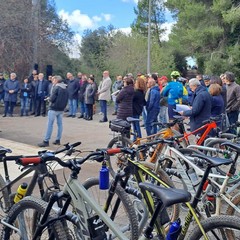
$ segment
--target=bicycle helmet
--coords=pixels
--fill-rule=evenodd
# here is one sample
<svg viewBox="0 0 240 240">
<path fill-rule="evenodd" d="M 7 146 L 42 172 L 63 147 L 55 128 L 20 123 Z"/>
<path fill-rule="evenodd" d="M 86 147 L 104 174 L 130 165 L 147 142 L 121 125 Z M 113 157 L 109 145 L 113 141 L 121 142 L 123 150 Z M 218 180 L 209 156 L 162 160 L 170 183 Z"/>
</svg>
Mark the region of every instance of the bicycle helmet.
<svg viewBox="0 0 240 240">
<path fill-rule="evenodd" d="M 179 77 L 180 75 L 181 74 L 177 71 L 173 71 L 171 74 L 172 77 Z"/>
</svg>

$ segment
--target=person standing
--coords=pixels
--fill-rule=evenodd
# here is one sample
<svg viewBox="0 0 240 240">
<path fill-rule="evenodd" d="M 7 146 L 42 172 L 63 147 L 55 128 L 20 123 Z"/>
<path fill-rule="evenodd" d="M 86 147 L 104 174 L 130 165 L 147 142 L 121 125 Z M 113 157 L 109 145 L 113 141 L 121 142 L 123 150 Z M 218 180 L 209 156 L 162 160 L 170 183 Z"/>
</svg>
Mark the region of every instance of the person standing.
<svg viewBox="0 0 240 240">
<path fill-rule="evenodd" d="M 147 98 L 146 107 L 147 114 L 146 121 L 146 128 L 147 136 L 157 133 L 157 126 L 152 126 L 152 123 L 157 122 L 157 118 L 160 110 L 160 90 L 158 85 L 155 80 L 151 77 L 148 80 L 149 93 Z"/>
<path fill-rule="evenodd" d="M 118 103 L 117 104 L 116 99 L 118 92 L 122 89 L 123 85 L 123 82 L 122 77 L 123 76 L 119 75 L 116 77 L 116 81 L 113 83 L 112 88 L 112 99 L 114 103 L 114 113 L 113 111 L 112 115 L 117 115 Z"/>
<path fill-rule="evenodd" d="M 86 118 L 86 113 L 87 111 L 85 102 L 84 97 L 84 93 L 85 95 L 86 88 L 88 84 L 87 76 L 86 75 L 82 75 L 81 80 L 79 82 L 79 95 L 80 111 L 80 116 L 77 118 Z"/>
<path fill-rule="evenodd" d="M 40 116 L 41 113 L 44 118 L 46 114 L 46 99 L 48 95 L 48 84 L 49 84 L 48 80 L 46 80 L 44 79 L 44 75 L 43 73 L 39 73 L 38 78 L 38 80 L 36 84 L 35 91 L 36 102 L 35 111 L 35 117 Z"/>
<path fill-rule="evenodd" d="M 168 113 L 169 119 L 171 122 L 174 118 L 175 117 L 173 116 L 178 114 L 174 111 L 176 108 L 176 104 L 180 104 L 181 100 L 183 97 L 183 87 L 182 83 L 179 82 L 178 79 L 180 77 L 180 73 L 177 71 L 173 71 L 171 74 L 172 81 L 167 84 L 166 87 L 163 88 L 162 93 L 163 97 L 168 97 Z"/>
<path fill-rule="evenodd" d="M 20 87 L 19 86 L 19 82 L 16 78 L 16 74 L 15 73 L 11 73 L 10 75 L 10 79 L 6 80 L 4 84 L 4 89 L 5 93 L 4 98 L 4 102 L 5 108 L 3 117 L 6 117 L 8 113 L 10 117 L 13 117 L 13 113 L 15 105 L 16 105 L 17 99 L 17 95 Z"/>
<path fill-rule="evenodd" d="M 48 119 L 47 129 L 44 140 L 42 143 L 38 144 L 39 147 L 45 147 L 49 146 L 49 141 L 51 137 L 53 129 L 53 125 L 56 118 L 57 124 L 58 128 L 56 140 L 52 143 L 55 145 L 60 145 L 60 141 L 62 136 L 63 127 L 62 120 L 63 116 L 63 112 L 67 104 L 68 100 L 68 93 L 66 84 L 64 84 L 61 77 L 59 76 L 53 76 L 52 80 L 53 84 L 53 86 L 51 94 L 48 100 L 49 100 L 49 104 Z"/>
<path fill-rule="evenodd" d="M 95 83 L 94 85 L 94 77 L 89 77 L 88 80 L 88 85 L 87 85 L 84 97 L 84 101 L 86 105 L 86 114 L 85 119 L 89 121 L 92 120 L 93 120 L 93 105 L 95 101 L 95 95 L 97 91 L 97 87 Z"/>
<path fill-rule="evenodd" d="M 135 82 L 134 88 L 135 88 L 133 99 L 133 118 L 139 119 L 143 111 L 143 108 L 146 104 L 145 97 L 145 93 L 147 89 L 145 79 L 139 76 L 138 76 Z M 140 138 L 142 137 L 141 131 L 140 124 L 137 120 L 136 122 L 133 122 L 133 126 L 134 132 L 136 135 L 136 137 L 134 134 L 134 138 L 133 140 L 135 141 L 137 137 Z"/>
<path fill-rule="evenodd" d="M 182 115 L 185 116 L 190 117 L 190 126 L 192 132 L 203 125 L 202 121 L 210 119 L 211 113 L 212 100 L 211 96 L 207 90 L 206 87 L 201 85 L 200 81 L 195 78 L 189 80 L 189 86 L 193 93 L 193 97 L 192 106 L 191 110 L 189 110 L 178 112 Z"/>
<path fill-rule="evenodd" d="M 0 72 L 0 102 L 3 101 L 4 103 L 4 84 L 6 80 L 5 79 L 2 72 L 1 74 Z"/>
<path fill-rule="evenodd" d="M 69 117 L 76 118 L 77 107 L 78 93 L 79 88 L 79 84 L 77 80 L 74 77 L 72 73 L 68 73 L 67 75 L 68 81 L 67 89 L 68 91 L 68 95 L 69 99 L 68 100 L 69 110 L 69 114 L 66 116 Z"/>
<path fill-rule="evenodd" d="M 107 116 L 107 100 L 108 102 L 111 98 L 111 87 L 112 81 L 110 77 L 109 76 L 109 71 L 104 71 L 103 74 L 103 78 L 99 85 L 98 90 L 98 98 L 100 105 L 101 111 L 103 114 L 103 119 L 100 120 L 101 124 L 102 122 L 106 122 L 108 121 Z"/>
<path fill-rule="evenodd" d="M 235 76 L 232 72 L 228 72 L 228 71 L 224 73 L 224 80 L 226 85 L 227 93 L 227 101 L 226 110 L 229 122 L 230 125 L 236 123 L 236 122 L 238 119 L 239 112 L 240 106 L 240 85 L 235 82 Z M 237 132 L 234 130 L 231 131 L 235 134 Z"/>
<path fill-rule="evenodd" d="M 163 95 L 160 100 L 160 111 L 158 117 L 158 121 L 163 124 L 168 122 L 168 108 L 167 97 L 163 97 Z M 158 78 L 158 83 L 160 91 L 161 92 L 163 88 L 167 85 L 168 81 L 168 78 L 165 76 L 161 76 L 163 77 Z"/>
<path fill-rule="evenodd" d="M 36 109 L 36 86 L 38 82 L 38 75 L 34 75 L 33 81 L 29 84 L 31 84 L 31 90 L 32 88 L 30 95 L 31 100 L 30 101 L 30 106 L 29 111 L 31 111 L 31 115 L 35 115 Z"/>
<path fill-rule="evenodd" d="M 134 91 L 133 82 L 132 78 L 128 77 L 125 77 L 123 81 L 123 87 L 121 91 L 119 93 L 116 98 L 116 101 L 118 105 L 117 115 L 117 119 L 127 120 L 125 119 L 128 117 L 132 117 L 133 115 L 133 103 Z"/>
<path fill-rule="evenodd" d="M 31 87 L 31 83 L 28 82 L 28 78 L 26 76 L 24 80 L 24 81 L 21 86 L 20 92 L 21 106 L 21 111 L 20 116 L 24 116 L 24 113 L 27 117 L 28 116 L 30 100 Z"/>
</svg>

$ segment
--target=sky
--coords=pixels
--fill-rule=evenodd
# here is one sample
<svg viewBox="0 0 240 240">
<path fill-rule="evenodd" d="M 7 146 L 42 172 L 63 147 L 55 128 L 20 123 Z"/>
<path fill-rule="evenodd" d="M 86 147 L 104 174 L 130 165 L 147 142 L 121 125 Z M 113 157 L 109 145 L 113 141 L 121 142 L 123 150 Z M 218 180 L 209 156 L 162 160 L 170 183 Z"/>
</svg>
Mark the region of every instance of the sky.
<svg viewBox="0 0 240 240">
<path fill-rule="evenodd" d="M 122 30 L 123 32 L 130 33 L 130 26 L 136 18 L 133 8 L 137 6 L 137 0 L 55 0 L 57 11 L 60 16 L 69 23 L 69 25 L 75 32 L 75 39 L 77 42 L 81 42 L 81 37 L 84 30 L 89 29 L 94 30 L 101 26 L 107 26 L 111 24 L 116 28 Z M 170 30 L 173 23 L 169 13 L 167 15 L 168 23 L 165 24 L 166 30 L 167 28 L 165 39 L 166 39 L 171 30 Z"/>
</svg>

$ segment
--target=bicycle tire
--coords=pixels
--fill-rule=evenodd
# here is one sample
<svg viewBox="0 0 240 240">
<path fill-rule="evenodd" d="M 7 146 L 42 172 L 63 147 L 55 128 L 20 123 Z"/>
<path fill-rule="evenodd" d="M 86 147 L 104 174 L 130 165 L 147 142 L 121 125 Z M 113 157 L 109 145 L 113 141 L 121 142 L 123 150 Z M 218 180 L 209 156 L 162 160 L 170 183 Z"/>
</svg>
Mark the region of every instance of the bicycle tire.
<svg viewBox="0 0 240 240">
<path fill-rule="evenodd" d="M 4 212 L 8 211 L 10 208 L 11 207 L 10 200 L 8 192 L 8 191 L 6 188 L 2 190 L 1 193 L 0 200 L 1 198 L 1 207 L 3 211 Z M 0 189 L 1 189 L 6 186 L 6 183 L 2 175 L 0 173 Z"/>
<path fill-rule="evenodd" d="M 107 159 L 109 171 L 112 176 L 114 177 L 118 169 L 123 167 L 127 164 L 127 160 L 124 156 L 126 155 L 123 153 L 119 153 Z M 122 147 L 131 146 L 133 143 L 129 138 L 121 136 L 116 136 L 118 137 L 113 138 L 108 144 L 107 148 L 112 148 L 121 146 Z"/>
<path fill-rule="evenodd" d="M 223 143 L 227 141 L 226 139 L 217 139 L 210 141 L 206 146 L 206 147 L 219 148 L 219 146 Z M 229 179 L 228 184 L 234 184 L 240 181 L 240 173 L 239 173 L 237 174 L 236 174 Z M 224 165 L 222 166 L 216 167 L 216 169 L 221 175 L 225 175 L 228 173 L 225 171 L 225 167 Z M 213 153 L 211 152 L 209 152 L 211 156 L 216 157 L 220 157 L 224 158 L 226 156 L 223 156 L 219 153 L 216 154 L 218 155 L 213 155 Z M 222 179 L 217 180 L 221 183 L 222 181 L 223 183 L 223 179 Z M 207 154 L 206 151 L 205 153 Z M 221 148 L 223 148 L 222 146 Z"/>
<path fill-rule="evenodd" d="M 235 239 L 240 239 L 240 231 L 239 218 L 233 216 L 229 216 L 223 215 L 225 216 L 214 216 L 207 219 L 201 222 L 203 228 L 208 237 L 212 240 L 216 239 L 220 240 L 221 239 L 226 239 L 230 240 Z M 188 238 L 190 240 L 195 240 L 204 239 L 203 235 L 198 225 L 196 225 L 192 230 Z M 213 231 L 217 236 L 219 238 L 214 238 Z M 237 230 L 237 233 L 233 233 L 233 230 Z M 222 237 L 224 233 L 224 238 L 220 238 Z M 237 234 L 237 238 L 235 238 L 236 234 Z"/>
<path fill-rule="evenodd" d="M 226 211 L 226 215 L 230 215 L 240 217 L 240 213 L 239 213 L 230 205 L 229 204 Z M 240 193 L 236 194 L 236 195 L 232 197 L 231 201 L 234 205 L 240 209 Z"/>
<path fill-rule="evenodd" d="M 34 230 L 39 222 L 32 220 L 36 218 L 36 214 L 43 214 L 47 205 L 47 203 L 40 199 L 34 197 L 28 196 L 23 199 L 17 203 L 13 205 L 8 214 L 5 220 L 8 224 L 13 225 L 17 227 L 21 225 L 24 230 L 29 232 L 24 233 L 31 238 L 29 238 L 26 239 L 33 239 L 31 237 L 33 234 Z M 47 231 L 42 232 L 40 239 L 49 239 L 51 233 L 53 233 L 54 240 L 64 240 L 68 239 L 66 233 L 66 229 L 64 229 L 60 221 L 56 220 L 45 230 Z M 10 228 L 4 225 L 1 233 L 1 240 L 10 240 L 19 239 L 20 236 L 14 231 Z M 57 215 L 52 211 L 49 216 L 49 219 L 57 217 Z M 29 214 L 33 214 L 33 218 L 27 216 L 23 218 L 22 214 L 28 214 L 29 211 Z M 29 229 L 27 229 L 27 224 L 30 224 Z"/>
<path fill-rule="evenodd" d="M 180 206 L 179 204 L 175 204 L 170 207 L 168 207 L 168 210 L 167 210 L 170 217 L 171 222 L 173 222 L 178 219 L 178 218 L 180 214 Z M 167 173 L 162 169 L 158 169 L 158 172 L 156 173 L 159 178 L 160 179 L 170 187 L 173 188 L 175 188 L 175 185 Z M 142 164 L 146 167 L 147 167 L 153 171 L 154 171 L 154 165 L 153 163 L 145 162 Z M 169 208 L 173 207 L 172 213 L 170 213 Z M 164 229 L 168 230 L 168 227 Z"/>
<path fill-rule="evenodd" d="M 115 194 L 120 198 L 121 202 L 116 215 L 115 219 L 113 221 L 120 227 L 118 228 L 123 228 L 126 224 L 126 223 L 130 225 L 130 229 L 129 233 L 126 233 L 128 238 L 133 240 L 137 240 L 138 238 L 138 222 L 135 210 L 134 209 L 133 204 L 130 198 L 126 192 L 118 185 L 117 185 L 116 189 Z M 99 187 L 99 179 L 97 178 L 88 178 L 83 184 L 83 185 L 98 202 L 100 206 L 104 206 L 106 201 L 105 201 L 108 194 L 108 191 L 100 190 Z M 111 205 L 109 209 L 111 212 Z"/>
</svg>

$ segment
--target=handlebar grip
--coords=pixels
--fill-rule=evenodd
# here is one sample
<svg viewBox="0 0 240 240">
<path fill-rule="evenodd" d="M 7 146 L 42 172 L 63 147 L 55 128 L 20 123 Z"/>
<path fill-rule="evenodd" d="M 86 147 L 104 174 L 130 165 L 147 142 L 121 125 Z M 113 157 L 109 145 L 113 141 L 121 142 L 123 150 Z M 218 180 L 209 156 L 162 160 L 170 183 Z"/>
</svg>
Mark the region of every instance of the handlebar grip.
<svg viewBox="0 0 240 240">
<path fill-rule="evenodd" d="M 74 143 L 70 146 L 73 148 L 74 148 L 80 145 L 81 143 L 82 142 L 78 142 Z"/>
<path fill-rule="evenodd" d="M 112 148 L 107 150 L 107 154 L 110 155 L 114 154 L 121 153 L 121 148 Z"/>
<path fill-rule="evenodd" d="M 19 163 L 24 166 L 31 164 L 39 164 L 41 161 L 41 157 L 23 157 L 18 159 L 18 163 Z"/>
</svg>

